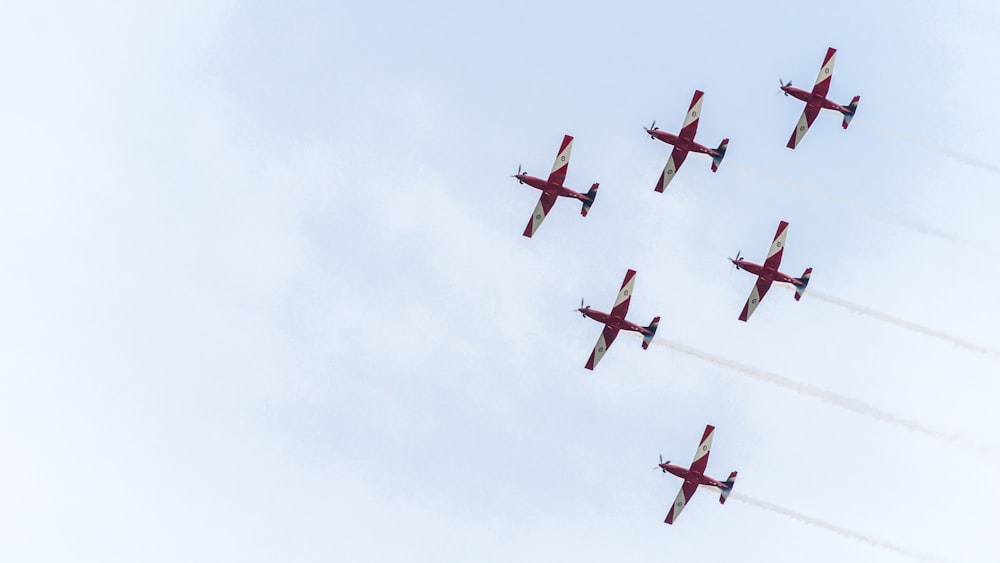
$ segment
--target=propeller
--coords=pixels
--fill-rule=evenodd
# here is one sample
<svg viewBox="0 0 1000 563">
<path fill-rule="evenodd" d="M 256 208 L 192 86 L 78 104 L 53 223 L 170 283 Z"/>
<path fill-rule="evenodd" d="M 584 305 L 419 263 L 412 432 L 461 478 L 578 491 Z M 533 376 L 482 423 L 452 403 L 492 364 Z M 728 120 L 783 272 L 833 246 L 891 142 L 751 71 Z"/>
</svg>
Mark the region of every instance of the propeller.
<svg viewBox="0 0 1000 563">
<path fill-rule="evenodd" d="M 649 131 L 654 131 L 659 129 L 656 126 L 656 122 L 654 119 L 653 121 L 649 128 L 643 128 Z M 655 138 L 652 134 L 650 138 Z"/>
<path fill-rule="evenodd" d="M 584 300 L 585 299 L 581 298 L 580 310 L 581 309 L 589 310 L 590 309 L 589 305 L 584 306 Z M 582 315 L 582 316 L 586 317 L 587 316 L 581 312 L 583 311 L 580 311 Z M 575 311 L 579 311 L 579 309 L 575 309 Z"/>
<path fill-rule="evenodd" d="M 784 82 L 780 77 L 779 79 L 779 83 L 782 89 L 779 89 L 779 92 L 783 92 L 787 97 L 789 95 L 788 92 L 783 90 L 784 87 L 791 87 L 792 85 L 792 81 L 787 82 L 789 83 L 784 83 Z"/>
<path fill-rule="evenodd" d="M 733 267 L 736 269 L 741 269 L 739 265 L 737 263 L 741 258 L 741 251 L 738 250 L 736 257 L 737 258 L 730 258 L 730 259 L 733 263 Z"/>
<path fill-rule="evenodd" d="M 522 174 L 522 166 L 519 164 L 517 173 L 511 177 L 518 178 L 520 183 L 523 185 L 524 181 L 517 177 Z"/>
<path fill-rule="evenodd" d="M 662 457 L 662 454 L 660 454 L 659 457 L 660 464 L 655 468 L 653 469 L 661 469 L 666 474 L 666 470 L 661 467 L 664 463 L 669 464 L 670 462 L 668 459 L 665 463 Z"/>
</svg>

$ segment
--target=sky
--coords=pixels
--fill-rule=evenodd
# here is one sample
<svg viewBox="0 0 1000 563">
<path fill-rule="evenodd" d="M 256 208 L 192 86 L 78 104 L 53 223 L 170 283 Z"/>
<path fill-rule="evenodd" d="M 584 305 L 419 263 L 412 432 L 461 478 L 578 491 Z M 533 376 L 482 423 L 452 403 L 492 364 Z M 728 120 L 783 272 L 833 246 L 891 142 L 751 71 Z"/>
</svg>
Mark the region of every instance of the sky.
<svg viewBox="0 0 1000 563">
<path fill-rule="evenodd" d="M 0 559 L 14 561 L 614 561 L 663 559 L 725 561 L 996 561 L 999 354 L 993 281 L 1000 274 L 999 159 L 991 148 L 1000 113 L 991 101 L 1000 7 L 986 2 L 854 2 L 821 13 L 797 2 L 688 4 L 682 3 L 278 3 L 213 0 L 198 2 L 43 2 L 6 7 L 1 18 L 0 253 Z M 521 236 L 539 193 L 509 177 L 519 167 L 544 177 L 565 133 L 576 137 L 566 184 L 581 191 L 600 181 L 599 198 L 585 219 L 574 202 L 561 199 L 531 240 Z M 706 92 L 697 140 L 711 146 L 732 139 L 718 174 L 702 155 L 691 155 L 663 195 L 652 191 L 669 150 L 639 130 L 655 119 L 662 130 L 678 129 L 695 88 Z M 662 523 L 681 481 L 654 469 L 660 456 L 686 466 L 707 423 L 717 427 L 708 472 L 719 479 L 739 470 L 734 496 L 722 507 L 712 491 L 700 491 L 672 527 Z M 860 94 L 858 116 L 845 132 L 836 113 L 823 112 L 795 152 L 784 147 L 803 105 L 778 93 L 778 78 L 809 88 L 830 45 L 839 49 L 829 97 L 843 103 Z M 791 224 L 781 269 L 793 275 L 815 268 L 803 300 L 775 285 L 747 324 L 736 320 L 754 280 L 725 261 L 737 252 L 761 262 L 780 220 Z M 662 316 L 653 346 L 623 333 L 593 373 L 583 368 L 601 327 L 573 311 L 581 300 L 608 311 L 627 268 L 638 271 L 629 319 L 641 324 Z"/>
</svg>

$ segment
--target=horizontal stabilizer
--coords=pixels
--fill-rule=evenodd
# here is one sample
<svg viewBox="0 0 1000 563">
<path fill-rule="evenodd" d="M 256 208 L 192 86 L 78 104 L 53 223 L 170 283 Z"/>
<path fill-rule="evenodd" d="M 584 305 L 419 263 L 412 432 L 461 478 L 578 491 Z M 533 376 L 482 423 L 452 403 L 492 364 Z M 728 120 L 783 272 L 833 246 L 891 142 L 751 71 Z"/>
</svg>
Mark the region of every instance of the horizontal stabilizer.
<svg viewBox="0 0 1000 563">
<path fill-rule="evenodd" d="M 848 113 L 844 113 L 843 121 L 842 125 L 844 129 L 847 129 L 856 112 L 860 96 L 855 96 L 852 100 L 848 107 Z"/>
<path fill-rule="evenodd" d="M 643 339 L 642 348 L 647 349 L 652 340 L 655 335 L 660 319 L 659 315 L 652 320 L 650 325 L 645 328 L 649 332 L 643 334 Z"/>
<path fill-rule="evenodd" d="M 734 470 L 730 475 L 728 479 L 723 483 L 723 486 L 720 490 L 720 503 L 724 504 L 726 501 L 733 488 L 737 474 Z"/>
<path fill-rule="evenodd" d="M 588 199 L 582 202 L 581 215 L 585 217 L 588 215 L 589 211 L 595 200 L 599 186 L 599 183 L 594 183 L 589 191 L 585 195 Z"/>
<path fill-rule="evenodd" d="M 718 154 L 718 156 L 713 155 L 712 158 L 713 162 L 711 168 L 712 172 L 716 172 L 721 164 L 727 150 L 729 142 L 728 138 L 723 139 L 716 151 Z"/>
<path fill-rule="evenodd" d="M 795 299 L 796 301 L 800 300 L 806 289 L 808 285 L 811 275 L 812 269 L 811 267 L 806 269 L 801 277 L 796 279 L 798 282 L 795 287 Z"/>
</svg>

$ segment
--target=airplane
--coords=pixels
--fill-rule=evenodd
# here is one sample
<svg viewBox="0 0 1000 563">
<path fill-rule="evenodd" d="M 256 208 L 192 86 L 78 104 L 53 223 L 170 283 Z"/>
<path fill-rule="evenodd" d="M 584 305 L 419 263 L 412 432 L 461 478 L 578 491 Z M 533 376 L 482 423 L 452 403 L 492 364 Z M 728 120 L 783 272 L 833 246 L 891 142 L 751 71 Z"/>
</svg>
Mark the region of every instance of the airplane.
<svg viewBox="0 0 1000 563">
<path fill-rule="evenodd" d="M 841 105 L 826 98 L 830 86 L 835 61 L 836 49 L 829 47 L 821 69 L 811 92 L 793 87 L 791 80 L 786 84 L 779 77 L 780 89 L 786 96 L 790 95 L 802 101 L 806 102 L 806 106 L 786 146 L 791 149 L 795 149 L 818 115 L 821 109 L 826 109 L 838 111 L 843 114 L 843 128 L 847 129 L 856 111 L 861 96 L 855 96 L 847 107 Z"/>
<path fill-rule="evenodd" d="M 586 194 L 582 194 L 563 186 L 567 173 L 573 139 L 571 135 L 565 135 L 549 176 L 547 180 L 527 175 L 519 165 L 517 174 L 513 175 L 522 184 L 527 184 L 532 187 L 541 190 L 542 194 L 533 214 L 522 235 L 530 238 L 534 234 L 557 200 L 559 196 L 574 198 L 582 202 L 581 216 L 586 217 L 597 195 L 599 183 L 594 183 Z"/>
<path fill-rule="evenodd" d="M 665 519 L 665 523 L 672 525 L 695 493 L 700 485 L 709 486 L 718 488 L 721 494 L 719 500 L 723 505 L 732 491 L 737 474 L 736 470 L 731 472 L 727 481 L 720 482 L 704 474 L 708 463 L 715 427 L 707 424 L 702 439 L 690 468 L 686 468 L 672 464 L 668 461 L 664 462 L 660 455 L 660 463 L 657 467 L 664 473 L 670 473 L 685 480 Z"/>
<path fill-rule="evenodd" d="M 656 332 L 660 318 L 655 316 L 649 326 L 642 327 L 624 319 L 630 303 L 636 273 L 633 269 L 628 269 L 613 308 L 610 314 L 595 310 L 589 306 L 584 306 L 581 299 L 581 307 L 576 310 L 583 315 L 604 324 L 603 330 L 586 364 L 586 369 L 593 370 L 616 338 L 620 330 L 639 332 L 643 338 L 642 348 L 647 349 Z"/>
<path fill-rule="evenodd" d="M 795 287 L 795 301 L 799 300 L 805 291 L 811 277 L 812 267 L 807 268 L 801 277 L 794 278 L 778 271 L 780 264 L 786 240 L 788 223 L 781 220 L 764 264 L 760 265 L 742 259 L 739 251 L 736 258 L 729 259 L 737 269 L 744 270 L 759 276 L 744 307 L 739 318 L 743 322 L 747 321 L 767 292 L 773 282 L 789 283 Z"/>
<path fill-rule="evenodd" d="M 729 138 L 723 139 L 721 143 L 717 149 L 711 149 L 694 141 L 700 117 L 703 95 L 702 91 L 696 90 L 682 126 L 680 133 L 676 135 L 658 130 L 655 120 L 650 127 L 645 129 L 652 139 L 659 140 L 673 146 L 672 152 L 656 185 L 655 191 L 662 193 L 683 163 L 689 152 L 697 152 L 709 155 L 712 159 L 711 172 L 716 172 L 724 157 L 728 146 Z"/>
</svg>

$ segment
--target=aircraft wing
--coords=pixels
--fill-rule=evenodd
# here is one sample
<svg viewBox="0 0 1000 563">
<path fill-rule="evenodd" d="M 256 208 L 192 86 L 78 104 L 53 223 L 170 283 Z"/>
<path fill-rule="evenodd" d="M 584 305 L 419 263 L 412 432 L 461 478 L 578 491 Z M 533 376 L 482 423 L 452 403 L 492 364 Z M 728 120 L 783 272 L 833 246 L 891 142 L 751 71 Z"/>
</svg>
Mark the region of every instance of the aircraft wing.
<svg viewBox="0 0 1000 563">
<path fill-rule="evenodd" d="M 599 362 L 607 350 L 611 346 L 620 331 L 606 325 L 605 326 L 586 364 L 586 369 L 593 370 Z"/>
<path fill-rule="evenodd" d="M 765 269 L 773 270 L 777 270 L 780 265 L 787 235 L 788 222 L 784 221 L 780 221 L 779 225 L 765 261 L 763 265 Z"/>
<path fill-rule="evenodd" d="M 673 178 L 685 159 L 688 153 L 687 151 L 675 147 L 672 151 L 670 156 L 656 185 L 655 191 L 662 193 Z"/>
<path fill-rule="evenodd" d="M 611 312 L 612 317 L 620 319 L 624 319 L 629 307 L 635 280 L 636 272 L 630 268 L 627 272 L 613 308 Z"/>
<path fill-rule="evenodd" d="M 812 93 L 819 96 L 826 97 L 830 87 L 834 66 L 836 54 L 836 49 L 829 47 L 813 88 Z"/>
<path fill-rule="evenodd" d="M 523 236 L 531 238 L 555 203 L 558 197 L 557 195 L 547 192 L 543 192 L 539 201 L 523 233 Z"/>
<path fill-rule="evenodd" d="M 561 186 L 565 180 L 568 170 L 569 161 L 572 148 L 573 136 L 565 135 L 553 165 L 552 170 L 547 181 L 555 183 Z"/>
<path fill-rule="evenodd" d="M 757 307 L 759 303 L 764 297 L 770 287 L 772 282 L 759 276 L 744 307 L 738 320 L 746 322 Z"/>
<path fill-rule="evenodd" d="M 715 429 L 713 425 L 706 425 L 706 428 L 690 468 L 691 470 L 704 474 L 707 467 Z"/>
<path fill-rule="evenodd" d="M 681 512 L 697 490 L 698 486 L 696 483 L 685 481 L 666 517 L 665 523 L 672 524 L 679 516 Z"/>
<path fill-rule="evenodd" d="M 682 139 L 693 140 L 696 134 L 701 113 L 703 94 L 701 90 L 696 90 L 693 97 L 681 129 L 679 135 Z"/>
<path fill-rule="evenodd" d="M 786 146 L 791 149 L 795 149 L 802 139 L 818 115 L 820 110 L 819 106 L 814 106 L 807 104 Z"/>
</svg>

